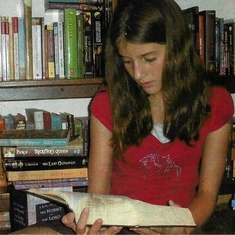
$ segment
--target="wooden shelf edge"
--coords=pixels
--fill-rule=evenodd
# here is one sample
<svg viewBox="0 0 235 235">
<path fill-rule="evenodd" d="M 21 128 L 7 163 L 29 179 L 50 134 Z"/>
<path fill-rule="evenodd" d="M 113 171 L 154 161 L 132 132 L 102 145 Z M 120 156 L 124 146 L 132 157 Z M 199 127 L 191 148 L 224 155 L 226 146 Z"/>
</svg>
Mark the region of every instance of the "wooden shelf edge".
<svg viewBox="0 0 235 235">
<path fill-rule="evenodd" d="M 103 78 L 79 78 L 75 79 L 60 79 L 42 80 L 30 80 L 8 81 L 4 81 L 0 82 L 0 88 L 5 88 L 9 87 L 10 88 L 16 87 L 18 88 L 23 87 L 27 87 L 46 86 L 62 86 L 81 85 L 87 85 L 100 84 L 103 82 Z"/>
</svg>

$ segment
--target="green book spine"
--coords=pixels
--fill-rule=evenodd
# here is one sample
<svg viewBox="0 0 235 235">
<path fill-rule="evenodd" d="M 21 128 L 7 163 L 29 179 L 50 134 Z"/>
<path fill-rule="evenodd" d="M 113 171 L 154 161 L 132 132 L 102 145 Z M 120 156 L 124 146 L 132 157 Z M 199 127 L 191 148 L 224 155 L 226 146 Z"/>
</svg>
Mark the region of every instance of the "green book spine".
<svg viewBox="0 0 235 235">
<path fill-rule="evenodd" d="M 78 78 L 78 62 L 77 43 L 77 27 L 76 10 L 74 9 L 65 9 L 64 12 L 64 25 L 65 45 L 65 76 L 68 78 Z"/>
<path fill-rule="evenodd" d="M 84 77 L 85 70 L 84 67 L 85 66 L 84 61 L 84 17 L 82 13 L 81 13 L 77 15 L 77 30 L 78 44 L 77 42 L 78 49 L 77 47 L 78 55 L 78 77 L 80 78 Z"/>
</svg>

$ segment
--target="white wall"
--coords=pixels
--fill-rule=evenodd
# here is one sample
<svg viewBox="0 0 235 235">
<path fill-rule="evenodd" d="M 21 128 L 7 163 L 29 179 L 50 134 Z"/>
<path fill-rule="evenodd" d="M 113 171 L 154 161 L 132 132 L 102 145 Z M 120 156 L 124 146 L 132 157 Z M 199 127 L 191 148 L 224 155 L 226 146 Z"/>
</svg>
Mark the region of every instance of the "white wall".
<svg viewBox="0 0 235 235">
<path fill-rule="evenodd" d="M 23 113 L 25 108 L 35 107 L 36 108 L 41 108 L 55 112 L 64 112 L 62 111 L 70 112 L 78 116 L 84 116 L 88 114 L 87 107 L 91 99 L 71 99 L 69 100 L 48 100 L 40 101 L 4 102 L 0 102 L 0 113 L 4 115 L 10 113 L 14 114 L 18 112 Z M 199 0 L 175 0 L 180 6 L 183 9 L 196 5 L 198 5 L 200 10 L 208 9 L 212 9 L 216 10 L 218 17 L 223 17 L 226 19 L 235 18 L 235 0 Z M 16 16 L 20 16 L 22 14 L 22 10 L 21 6 L 22 0 L 0 0 L 0 15 Z M 51 22 L 58 19 L 58 14 L 44 14 L 44 0 L 32 0 L 33 6 L 32 10 L 33 16 L 45 16 L 45 22 Z"/>
</svg>

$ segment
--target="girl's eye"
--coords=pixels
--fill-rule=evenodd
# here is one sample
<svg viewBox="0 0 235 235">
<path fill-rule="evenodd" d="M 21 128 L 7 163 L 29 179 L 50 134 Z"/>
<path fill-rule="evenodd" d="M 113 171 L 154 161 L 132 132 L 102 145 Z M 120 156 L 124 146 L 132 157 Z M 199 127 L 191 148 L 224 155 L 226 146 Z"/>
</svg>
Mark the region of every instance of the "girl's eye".
<svg viewBox="0 0 235 235">
<path fill-rule="evenodd" d="M 129 60 L 123 60 L 123 63 L 126 64 L 130 64 L 132 62 Z"/>
<path fill-rule="evenodd" d="M 145 58 L 145 61 L 150 63 L 155 61 L 156 60 L 155 56 L 154 58 Z"/>
</svg>

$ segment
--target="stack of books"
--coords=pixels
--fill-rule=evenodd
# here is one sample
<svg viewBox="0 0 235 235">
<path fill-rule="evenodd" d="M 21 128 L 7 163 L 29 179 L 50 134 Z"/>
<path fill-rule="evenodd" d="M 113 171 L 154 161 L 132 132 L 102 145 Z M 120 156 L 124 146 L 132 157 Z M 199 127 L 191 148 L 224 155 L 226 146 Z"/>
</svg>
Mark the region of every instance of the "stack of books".
<svg viewBox="0 0 235 235">
<path fill-rule="evenodd" d="M 9 193 L 7 189 L 7 187 L 2 187 L 1 185 L 0 190 L 0 234 L 8 234 L 11 230 L 10 217 L 9 213 L 10 209 L 10 204 Z"/>
<path fill-rule="evenodd" d="M 2 163 L 9 186 L 10 200 L 10 212 L 11 230 L 15 231 L 33 224 L 56 220 L 60 220 L 63 215 L 68 212 L 66 207 L 51 202 L 26 193 L 28 189 L 35 188 L 69 191 L 73 191 L 74 187 L 80 187 L 85 188 L 88 184 L 88 171 L 87 167 L 88 159 L 87 150 L 83 146 L 83 130 L 80 131 L 81 135 L 73 135 L 71 138 L 71 129 L 65 129 L 48 130 L 28 129 L 12 129 L 0 131 L 0 145 L 1 149 Z"/>
</svg>

